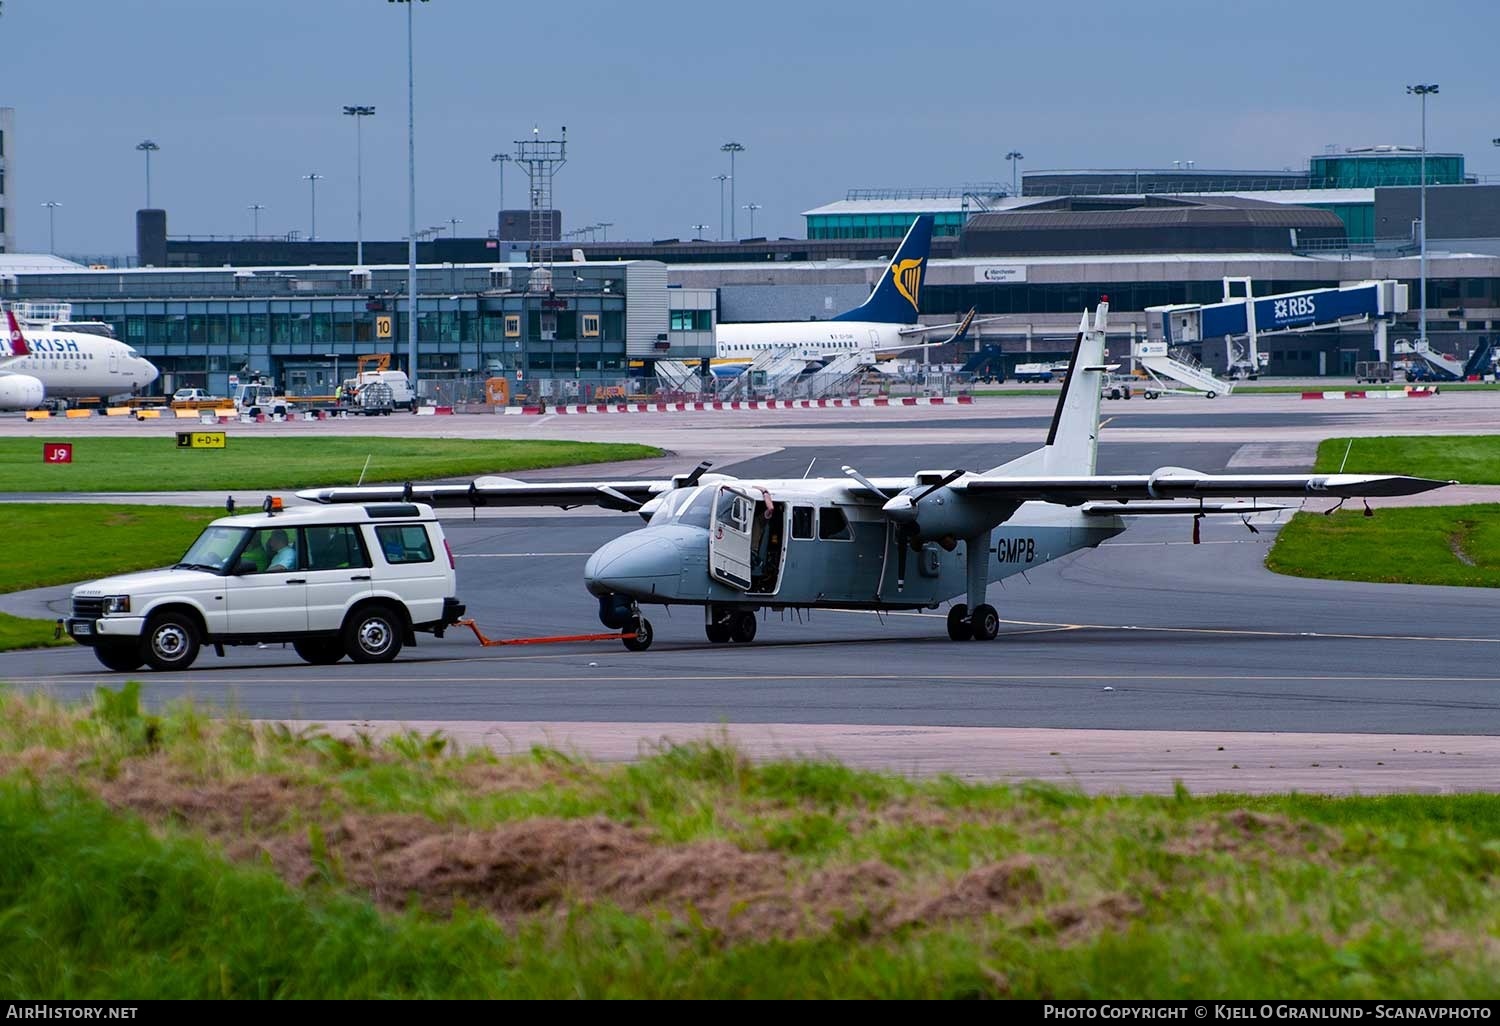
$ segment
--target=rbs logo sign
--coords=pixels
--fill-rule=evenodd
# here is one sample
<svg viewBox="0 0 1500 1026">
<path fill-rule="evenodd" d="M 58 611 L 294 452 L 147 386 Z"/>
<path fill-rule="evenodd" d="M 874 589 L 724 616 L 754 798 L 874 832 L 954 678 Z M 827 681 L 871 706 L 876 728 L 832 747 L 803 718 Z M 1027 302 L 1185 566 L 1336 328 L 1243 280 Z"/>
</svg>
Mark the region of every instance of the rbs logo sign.
<svg viewBox="0 0 1500 1026">
<path fill-rule="evenodd" d="M 1302 296 L 1275 300 L 1273 307 L 1273 318 L 1275 322 L 1280 323 L 1292 320 L 1309 319 L 1314 319 L 1317 314 L 1314 296 Z"/>
</svg>

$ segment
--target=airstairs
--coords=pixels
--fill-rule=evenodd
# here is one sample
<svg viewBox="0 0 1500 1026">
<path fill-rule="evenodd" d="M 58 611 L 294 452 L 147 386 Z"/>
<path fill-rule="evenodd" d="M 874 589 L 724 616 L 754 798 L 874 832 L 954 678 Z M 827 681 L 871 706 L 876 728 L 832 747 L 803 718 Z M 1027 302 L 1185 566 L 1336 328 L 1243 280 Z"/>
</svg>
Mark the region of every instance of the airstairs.
<svg viewBox="0 0 1500 1026">
<path fill-rule="evenodd" d="M 847 353 L 838 356 L 818 370 L 800 377 L 793 382 L 791 397 L 802 399 L 817 399 L 848 396 L 856 393 L 866 366 L 866 359 L 857 353 Z"/>
<path fill-rule="evenodd" d="M 655 376 L 660 387 L 668 390 L 699 395 L 703 390 L 702 380 L 697 370 L 683 361 L 671 360 L 656 360 L 655 365 Z"/>
<path fill-rule="evenodd" d="M 1164 393 L 1190 391 L 1202 393 L 1208 398 L 1231 394 L 1234 383 L 1218 377 L 1181 350 L 1174 354 L 1165 342 L 1146 342 L 1137 344 L 1134 354 L 1136 361 L 1159 386 Z"/>
<path fill-rule="evenodd" d="M 775 349 L 762 351 L 726 386 L 721 390 L 721 397 L 731 399 L 749 399 L 761 397 L 779 397 L 806 369 L 807 359 L 796 350 Z"/>
</svg>

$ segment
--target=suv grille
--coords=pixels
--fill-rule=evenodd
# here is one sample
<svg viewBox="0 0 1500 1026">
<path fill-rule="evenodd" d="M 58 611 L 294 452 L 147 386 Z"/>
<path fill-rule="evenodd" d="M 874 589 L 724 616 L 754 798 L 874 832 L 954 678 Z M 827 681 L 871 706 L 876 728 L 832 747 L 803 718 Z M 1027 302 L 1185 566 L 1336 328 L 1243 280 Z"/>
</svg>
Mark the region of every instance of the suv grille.
<svg viewBox="0 0 1500 1026">
<path fill-rule="evenodd" d="M 80 618 L 99 618 L 104 616 L 104 598 L 74 598 L 73 603 L 73 616 Z"/>
</svg>

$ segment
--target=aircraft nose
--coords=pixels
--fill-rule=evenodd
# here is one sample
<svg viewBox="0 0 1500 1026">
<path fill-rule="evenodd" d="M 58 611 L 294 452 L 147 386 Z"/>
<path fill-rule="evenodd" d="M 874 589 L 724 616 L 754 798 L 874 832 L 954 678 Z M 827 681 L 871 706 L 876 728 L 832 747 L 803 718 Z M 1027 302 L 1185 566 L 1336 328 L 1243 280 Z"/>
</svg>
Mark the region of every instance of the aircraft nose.
<svg viewBox="0 0 1500 1026">
<path fill-rule="evenodd" d="M 143 361 L 145 365 L 143 369 L 143 384 L 150 384 L 157 380 L 159 376 L 159 369 L 148 361 Z"/>
<path fill-rule="evenodd" d="M 607 543 L 593 554 L 586 563 L 584 571 L 585 584 L 591 594 L 602 596 L 614 593 L 630 595 L 648 595 L 674 588 L 681 572 L 682 561 L 677 546 L 662 538 L 641 537 L 639 531 Z"/>
</svg>

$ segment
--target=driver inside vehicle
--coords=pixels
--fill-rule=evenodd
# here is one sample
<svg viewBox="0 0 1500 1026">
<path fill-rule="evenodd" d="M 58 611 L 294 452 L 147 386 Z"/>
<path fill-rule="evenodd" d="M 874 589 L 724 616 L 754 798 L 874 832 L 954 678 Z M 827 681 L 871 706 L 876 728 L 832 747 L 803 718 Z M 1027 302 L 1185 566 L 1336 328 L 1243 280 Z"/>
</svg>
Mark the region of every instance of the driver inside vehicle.
<svg viewBox="0 0 1500 1026">
<path fill-rule="evenodd" d="M 277 570 L 292 570 L 296 568 L 297 556 L 295 548 L 288 540 L 287 531 L 280 529 L 271 530 L 264 547 L 270 559 L 265 567 L 266 572 Z"/>
</svg>

